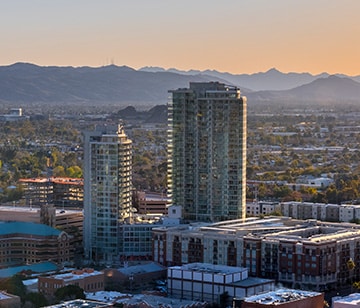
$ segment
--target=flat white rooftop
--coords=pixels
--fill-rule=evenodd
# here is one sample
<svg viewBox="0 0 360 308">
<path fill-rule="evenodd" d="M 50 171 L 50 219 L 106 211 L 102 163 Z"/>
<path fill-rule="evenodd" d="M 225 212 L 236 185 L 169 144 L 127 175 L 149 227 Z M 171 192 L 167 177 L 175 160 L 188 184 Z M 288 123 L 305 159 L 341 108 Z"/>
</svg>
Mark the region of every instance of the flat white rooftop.
<svg viewBox="0 0 360 308">
<path fill-rule="evenodd" d="M 247 270 L 246 268 L 229 266 L 221 265 L 216 265 L 208 263 L 189 263 L 191 264 L 186 264 L 181 266 L 177 266 L 171 267 L 169 267 L 173 269 L 186 270 L 196 272 L 202 272 L 218 274 L 228 274 L 242 272 Z"/>
<path fill-rule="evenodd" d="M 360 305 L 360 293 L 353 293 L 347 296 L 341 297 L 339 297 L 333 298 L 333 303 L 336 304 L 334 303 L 340 304 L 344 304 L 358 306 Z"/>
<path fill-rule="evenodd" d="M 290 289 L 278 289 L 278 290 L 257 295 L 252 296 L 247 298 L 245 298 L 244 302 L 253 303 L 260 303 L 264 305 L 277 304 L 295 301 L 307 298 L 321 295 L 321 293 L 316 292 L 312 292 L 300 290 Z"/>
<path fill-rule="evenodd" d="M 103 273 L 98 271 L 86 272 L 85 270 L 84 272 L 80 271 L 75 271 L 75 272 L 60 274 L 52 276 L 49 277 L 51 278 L 60 279 L 65 281 L 68 282 L 70 281 L 82 279 L 86 277 L 92 276 L 103 275 Z"/>
<path fill-rule="evenodd" d="M 9 299 L 11 297 L 9 296 L 5 293 L 0 291 L 0 301 L 5 299 Z"/>
<path fill-rule="evenodd" d="M 40 208 L 36 206 L 18 206 L 20 205 L 14 206 L 13 206 L 4 205 L 0 206 L 0 213 L 1 211 L 8 212 L 14 212 L 31 213 L 35 213 L 40 212 Z M 83 210 L 65 209 L 66 210 L 60 209 L 56 209 L 56 215 L 66 214 L 73 213 L 81 213 L 82 211 Z"/>
</svg>

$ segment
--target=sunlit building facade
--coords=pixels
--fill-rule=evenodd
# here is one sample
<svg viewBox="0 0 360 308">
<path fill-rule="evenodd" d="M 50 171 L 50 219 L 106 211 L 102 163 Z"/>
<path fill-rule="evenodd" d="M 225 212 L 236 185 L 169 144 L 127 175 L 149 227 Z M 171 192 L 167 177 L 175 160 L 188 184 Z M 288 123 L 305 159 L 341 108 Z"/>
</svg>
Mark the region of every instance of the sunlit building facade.
<svg viewBox="0 0 360 308">
<path fill-rule="evenodd" d="M 132 142 L 126 135 L 122 126 L 118 125 L 117 129 L 113 127 L 100 127 L 93 131 L 84 133 L 85 138 L 84 143 L 84 246 L 86 258 L 95 261 L 104 262 L 113 262 L 119 258 L 121 247 L 118 239 L 119 225 L 126 223 L 131 223 L 132 211 L 132 198 L 131 194 L 132 184 Z"/>
<path fill-rule="evenodd" d="M 57 207 L 83 207 L 83 178 L 54 177 L 43 177 L 41 178 L 27 178 L 19 179 L 19 183 L 21 183 L 24 191 L 24 196 L 28 205 L 40 206 L 52 203 Z"/>
<path fill-rule="evenodd" d="M 236 220 L 213 223 L 197 223 L 168 227 L 162 226 L 153 229 L 153 260 L 165 266 L 178 266 L 191 263 L 206 263 L 210 264 L 243 267 L 248 269 L 249 276 L 273 279 L 287 287 L 318 291 L 323 291 L 336 288 L 352 281 L 359 281 L 360 273 L 360 226 L 356 224 L 324 222 L 313 220 L 296 220 L 286 217 L 274 217 L 261 219 L 255 218 L 248 218 L 244 221 Z"/>
<path fill-rule="evenodd" d="M 246 137 L 247 117 L 246 98 L 241 96 L 238 88 L 215 82 L 207 83 L 191 83 L 189 88 L 169 91 L 171 96 L 168 106 L 168 193 L 173 205 L 183 206 L 183 219 L 190 221 L 202 221 L 215 222 L 230 219 L 245 218 L 246 209 L 245 205 L 246 197 Z"/>
</svg>

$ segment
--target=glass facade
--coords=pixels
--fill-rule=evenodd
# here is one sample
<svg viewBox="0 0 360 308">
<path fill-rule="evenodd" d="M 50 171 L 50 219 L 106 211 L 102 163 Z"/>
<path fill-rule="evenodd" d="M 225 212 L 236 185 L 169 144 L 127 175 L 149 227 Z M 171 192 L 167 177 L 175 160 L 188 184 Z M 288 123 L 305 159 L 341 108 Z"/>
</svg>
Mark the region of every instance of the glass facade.
<svg viewBox="0 0 360 308">
<path fill-rule="evenodd" d="M 97 130 L 93 132 L 89 132 L 85 134 L 85 157 L 84 162 L 85 166 L 84 170 L 85 174 L 84 181 L 84 240 L 85 252 L 89 259 L 97 261 L 113 261 L 117 259 L 121 253 L 121 246 L 118 235 L 119 225 L 125 223 L 131 223 L 132 213 L 131 184 L 132 156 L 132 142 L 125 134 L 123 129 L 120 125 L 117 131 L 109 131 L 109 129 Z"/>
<path fill-rule="evenodd" d="M 238 88 L 215 82 L 209 83 L 190 83 L 190 88 L 171 91 L 171 99 L 168 105 L 168 137 L 169 141 L 168 156 L 168 192 L 173 204 L 183 206 L 183 219 L 193 221 L 209 221 L 213 222 L 231 219 L 245 218 L 246 186 L 246 98 L 241 96 Z"/>
</svg>

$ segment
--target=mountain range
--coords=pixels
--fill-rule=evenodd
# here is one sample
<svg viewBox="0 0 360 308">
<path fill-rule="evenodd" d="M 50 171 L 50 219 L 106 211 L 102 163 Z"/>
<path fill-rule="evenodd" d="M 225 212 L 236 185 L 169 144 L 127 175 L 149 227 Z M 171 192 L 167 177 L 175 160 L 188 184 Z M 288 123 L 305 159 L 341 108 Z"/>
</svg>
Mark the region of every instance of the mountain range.
<svg viewBox="0 0 360 308">
<path fill-rule="evenodd" d="M 166 103 L 169 95 L 168 91 L 174 89 L 188 87 L 190 82 L 201 82 L 216 81 L 238 86 L 241 90 L 242 94 L 248 96 L 248 102 L 254 104 L 275 104 L 279 102 L 290 104 L 302 103 L 315 104 L 333 104 L 348 103 L 360 105 L 360 76 L 330 75 L 326 73 L 318 75 L 312 75 L 308 73 L 283 73 L 275 69 L 271 69 L 267 72 L 251 74 L 238 74 L 222 73 L 214 70 L 198 71 L 182 71 L 174 69 L 167 70 L 155 67 L 145 67 L 138 70 L 125 66 L 110 65 L 96 68 L 90 67 L 73 67 L 39 66 L 27 63 L 16 63 L 8 66 L 0 66 L 0 104 L 23 106 L 34 104 L 61 105 L 67 104 L 78 105 L 84 104 L 93 105 L 116 104 L 123 106 L 152 106 Z"/>
</svg>

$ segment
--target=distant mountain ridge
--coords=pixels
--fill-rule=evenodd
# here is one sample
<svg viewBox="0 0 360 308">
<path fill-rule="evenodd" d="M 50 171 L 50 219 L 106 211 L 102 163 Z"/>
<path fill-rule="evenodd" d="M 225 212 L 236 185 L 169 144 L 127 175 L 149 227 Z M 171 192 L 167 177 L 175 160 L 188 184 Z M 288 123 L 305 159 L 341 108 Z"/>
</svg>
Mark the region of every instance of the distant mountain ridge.
<svg viewBox="0 0 360 308">
<path fill-rule="evenodd" d="M 76 103 L 80 102 L 103 103 L 112 103 L 119 102 L 131 104 L 152 103 L 152 104 L 167 103 L 168 90 L 188 86 L 189 82 L 193 81 L 206 82 L 214 80 L 213 77 L 198 75 L 182 75 L 169 72 L 159 73 L 154 73 L 137 71 L 127 66 L 117 66 L 113 65 L 96 68 L 86 67 L 44 67 L 26 63 L 17 63 L 12 65 L 0 67 L 0 102 L 29 103 L 59 103 L 63 102 Z M 224 81 L 216 77 L 214 81 Z"/>
<path fill-rule="evenodd" d="M 280 91 L 260 91 L 249 93 L 248 96 L 249 101 L 264 102 L 268 102 L 289 103 L 293 102 L 300 103 L 310 103 L 318 105 L 325 105 L 330 104 L 339 105 L 346 103 L 358 104 L 360 107 L 360 83 L 353 80 L 347 77 L 339 77 L 331 74 L 330 76 L 316 79 L 310 83 L 288 90 Z"/>
<path fill-rule="evenodd" d="M 202 71 L 196 70 L 183 71 L 172 68 L 166 70 L 159 67 L 144 67 L 138 70 L 140 71 L 157 72 L 170 72 L 189 75 L 199 74 L 216 77 L 230 81 L 233 85 L 240 85 L 244 88 L 250 89 L 254 91 L 279 90 L 288 90 L 311 82 L 320 78 L 325 78 L 331 76 L 327 73 L 324 73 L 316 75 L 312 75 L 309 73 L 282 73 L 274 67 L 266 72 L 262 72 L 251 74 L 233 74 L 225 72 L 226 73 L 219 72 L 215 70 L 206 70 Z M 350 77 L 343 74 L 335 74 L 339 77 L 348 77 L 356 81 L 360 82 L 360 76 Z"/>
<path fill-rule="evenodd" d="M 281 102 L 292 104 L 305 102 L 310 103 L 331 103 L 348 102 L 360 104 L 360 76 L 350 77 L 343 75 L 330 76 L 326 73 L 314 76 L 308 73 L 282 73 L 276 69 L 272 69 L 264 73 L 234 75 L 229 73 L 221 73 L 213 70 L 199 71 L 192 70 L 187 72 L 171 69 L 167 70 L 157 67 L 148 67 L 137 70 L 127 66 L 120 66 L 112 65 L 94 68 L 90 67 L 73 67 L 39 66 L 27 63 L 17 63 L 7 66 L 0 66 L 0 104 L 19 106 L 24 106 L 32 104 L 63 105 L 67 104 L 80 105 L 86 104 L 91 105 L 117 104 L 121 106 L 153 106 L 167 103 L 170 90 L 189 86 L 189 82 L 203 82 L 216 81 L 238 86 L 251 104 L 263 103 L 274 104 Z"/>
</svg>

